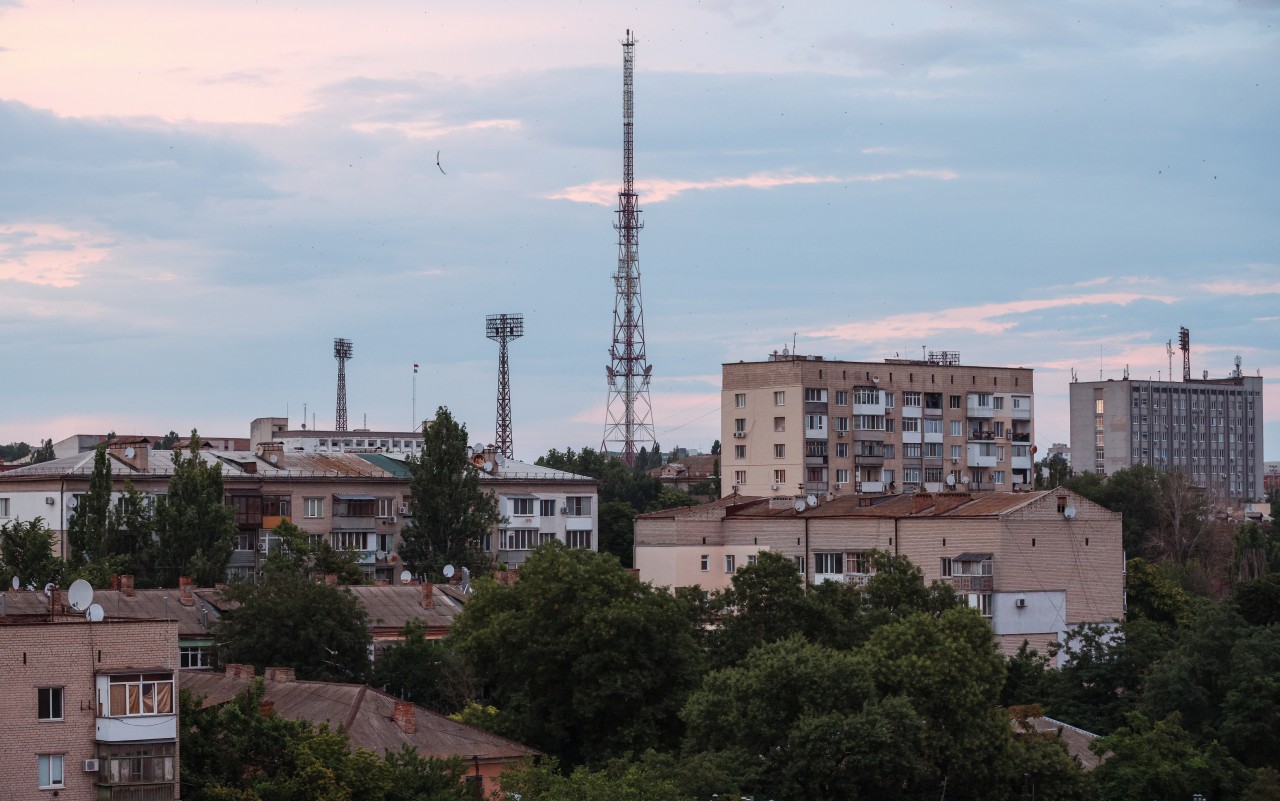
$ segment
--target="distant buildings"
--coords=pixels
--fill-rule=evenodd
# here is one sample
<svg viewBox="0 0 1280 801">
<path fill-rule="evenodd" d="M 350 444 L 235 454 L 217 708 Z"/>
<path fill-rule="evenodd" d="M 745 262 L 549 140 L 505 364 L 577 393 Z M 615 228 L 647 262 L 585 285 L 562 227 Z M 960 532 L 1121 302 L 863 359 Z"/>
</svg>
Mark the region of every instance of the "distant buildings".
<svg viewBox="0 0 1280 801">
<path fill-rule="evenodd" d="M 641 514 L 635 521 L 635 563 L 642 580 L 671 587 L 696 586 L 708 591 L 728 587 L 736 570 L 754 561 L 762 550 L 792 558 L 807 584 L 829 581 L 864 584 L 871 576 L 870 552 L 876 550 L 906 557 L 921 568 L 926 583 L 935 579 L 950 583 L 963 600 L 989 619 L 1003 651 L 1012 655 L 1025 639 L 1043 652 L 1049 643 L 1062 642 L 1065 632 L 1079 623 L 1107 623 L 1124 618 L 1124 557 L 1121 539 L 1121 516 L 1066 489 L 1020 493 L 923 492 L 886 498 L 844 497 L 814 505 L 788 498 L 728 497 L 706 505 Z"/>
<path fill-rule="evenodd" d="M 1180 382 L 1123 379 L 1070 384 L 1070 430 L 1074 469 L 1106 475 L 1137 464 L 1184 472 L 1195 485 L 1205 488 L 1214 500 L 1238 502 L 1260 499 L 1264 496 L 1263 405 L 1263 378 L 1237 374 L 1221 379 L 1196 379 Z"/>
<path fill-rule="evenodd" d="M 721 492 L 726 496 L 881 494 L 918 490 L 937 492 L 948 486 L 973 492 L 1029 489 L 1033 481 L 1033 373 L 1026 368 L 964 366 L 955 352 L 930 353 L 923 360 L 887 359 L 883 362 L 835 361 L 783 352 L 771 354 L 766 361 L 722 365 Z"/>
</svg>

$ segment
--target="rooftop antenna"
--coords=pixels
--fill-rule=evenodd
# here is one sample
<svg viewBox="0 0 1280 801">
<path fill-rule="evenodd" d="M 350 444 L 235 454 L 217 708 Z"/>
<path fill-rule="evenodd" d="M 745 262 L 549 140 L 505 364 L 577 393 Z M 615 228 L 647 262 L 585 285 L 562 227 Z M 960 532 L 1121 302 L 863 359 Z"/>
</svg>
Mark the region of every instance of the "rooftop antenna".
<svg viewBox="0 0 1280 801">
<path fill-rule="evenodd" d="M 1190 346 L 1190 337 L 1189 330 L 1185 327 L 1180 327 L 1179 332 L 1179 348 L 1183 353 L 1183 381 L 1188 383 L 1191 379 Z"/>
<path fill-rule="evenodd" d="M 1242 377 L 1242 358 L 1238 353 L 1234 359 L 1235 368 L 1234 369 L 1233 377 L 1238 378 Z"/>
<path fill-rule="evenodd" d="M 508 363 L 508 342 L 523 336 L 524 332 L 523 314 L 490 314 L 486 319 L 486 337 L 499 343 L 499 379 L 497 395 L 496 432 L 496 447 L 506 458 L 513 458 L 511 404 Z"/>
<path fill-rule="evenodd" d="M 614 278 L 616 294 L 610 364 L 606 369 L 608 393 L 602 451 L 609 454 L 611 443 L 627 466 L 634 466 L 639 443 L 656 444 L 649 391 L 652 368 L 647 362 L 638 258 L 638 233 L 642 225 L 639 218 L 638 198 L 634 184 L 634 128 L 633 79 L 635 36 L 628 28 L 623 44 L 623 184 L 618 193 L 619 201 L 615 228 L 618 232 L 618 263 Z"/>
<path fill-rule="evenodd" d="M 1172 363 L 1174 351 L 1172 344 L 1172 339 L 1166 341 L 1166 349 L 1169 362 L 1169 368 L 1168 373 L 1172 382 L 1173 372 Z"/>
<path fill-rule="evenodd" d="M 345 363 L 353 357 L 353 349 L 351 340 L 343 338 L 334 338 L 334 357 L 339 363 L 337 386 L 337 394 L 335 424 L 335 431 L 348 431 L 348 426 Z"/>
</svg>

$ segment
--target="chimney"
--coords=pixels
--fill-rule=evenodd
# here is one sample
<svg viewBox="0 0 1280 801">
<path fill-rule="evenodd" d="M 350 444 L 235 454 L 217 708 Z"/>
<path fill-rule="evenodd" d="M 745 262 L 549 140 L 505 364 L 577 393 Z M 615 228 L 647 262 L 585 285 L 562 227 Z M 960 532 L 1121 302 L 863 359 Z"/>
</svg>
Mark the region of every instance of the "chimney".
<svg viewBox="0 0 1280 801">
<path fill-rule="evenodd" d="M 260 701 L 259 710 L 261 716 L 267 718 L 274 716 L 274 700 L 266 699 L 265 698 Z"/>
<path fill-rule="evenodd" d="M 121 590 L 121 581 L 119 575 L 111 575 L 111 589 L 117 591 Z"/>
<path fill-rule="evenodd" d="M 329 586 L 336 586 L 338 582 L 338 573 L 327 573 L 325 576 L 325 584 Z"/>
<path fill-rule="evenodd" d="M 425 582 L 421 584 L 421 596 L 420 601 L 423 608 L 430 609 L 434 608 L 433 584 L 430 582 Z"/>
<path fill-rule="evenodd" d="M 135 596 L 134 583 L 134 577 L 131 573 L 119 576 L 121 594 L 127 598 L 132 598 Z"/>
<path fill-rule="evenodd" d="M 224 666 L 224 673 L 225 677 L 238 679 L 243 678 L 250 679 L 254 677 L 255 673 L 254 667 L 249 664 L 237 664 L 229 663 Z"/>
<path fill-rule="evenodd" d="M 416 710 L 413 702 L 401 701 L 396 701 L 395 704 L 392 719 L 405 734 L 412 734 L 416 733 Z"/>
<path fill-rule="evenodd" d="M 51 613 L 60 613 L 66 610 L 66 602 L 65 591 L 61 588 L 55 586 L 51 590 L 50 595 Z"/>
<path fill-rule="evenodd" d="M 972 499 L 972 495 L 967 492 L 953 492 L 935 496 L 935 514 L 941 514 L 950 511 L 967 503 Z"/>
<path fill-rule="evenodd" d="M 265 673 L 265 679 L 269 682 L 288 683 L 296 681 L 295 669 L 292 667 L 267 667 Z"/>
<path fill-rule="evenodd" d="M 279 466 L 280 462 L 280 458 L 283 454 L 283 443 L 279 442 L 271 441 L 269 442 L 260 442 L 255 450 L 260 459 L 270 464 Z"/>
<path fill-rule="evenodd" d="M 150 440 L 144 437 L 124 437 L 111 440 L 107 445 L 108 453 L 121 462 L 136 470 L 147 472 L 149 466 Z"/>
<path fill-rule="evenodd" d="M 911 514 L 916 514 L 934 506 L 934 498 L 931 494 L 924 492 L 917 492 L 912 495 Z"/>
<path fill-rule="evenodd" d="M 195 599 L 191 592 L 192 581 L 190 577 L 182 576 L 179 579 L 179 602 L 184 606 L 195 606 Z"/>
</svg>

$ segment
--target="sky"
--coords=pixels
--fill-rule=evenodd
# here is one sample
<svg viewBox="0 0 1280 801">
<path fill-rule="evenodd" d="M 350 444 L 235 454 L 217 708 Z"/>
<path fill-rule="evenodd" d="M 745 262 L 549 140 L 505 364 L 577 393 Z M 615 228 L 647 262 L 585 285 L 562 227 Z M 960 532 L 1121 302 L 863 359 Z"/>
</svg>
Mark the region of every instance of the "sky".
<svg viewBox="0 0 1280 801">
<path fill-rule="evenodd" d="M 371 2 L 0 2 L 0 443 L 102 432 L 246 436 L 252 418 L 281 415 L 328 430 L 335 418 L 335 336 L 354 341 L 347 379 L 350 426 L 403 431 L 447 405 L 476 441 L 494 441 L 498 346 L 483 335 L 486 314 L 523 313 L 526 335 L 509 346 L 515 457 L 531 461 L 549 449 L 601 445 L 617 254 L 614 210 L 621 177 L 622 38 L 635 30 L 635 166 L 642 218 L 640 265 L 655 427 L 661 446 L 708 450 L 719 432 L 720 365 L 795 345 L 799 352 L 858 361 L 957 350 L 966 364 L 1034 367 L 1036 443 L 1068 442 L 1067 395 L 1071 379 L 1169 377 L 1166 342 L 1191 329 L 1193 375 L 1226 376 L 1239 354 L 1245 374 L 1265 376 L 1265 458 L 1280 458 L 1280 2 L 1262 0 L 966 2 L 758 2 L 754 0 Z"/>
</svg>

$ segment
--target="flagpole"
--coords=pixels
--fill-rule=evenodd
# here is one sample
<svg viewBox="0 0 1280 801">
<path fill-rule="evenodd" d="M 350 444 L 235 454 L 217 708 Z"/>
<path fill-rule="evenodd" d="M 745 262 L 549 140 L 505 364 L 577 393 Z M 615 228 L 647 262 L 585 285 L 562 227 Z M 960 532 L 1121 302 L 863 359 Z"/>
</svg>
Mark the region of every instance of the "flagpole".
<svg viewBox="0 0 1280 801">
<path fill-rule="evenodd" d="M 412 415 L 410 431 L 415 431 L 417 426 L 416 403 L 416 382 L 418 371 L 418 365 L 415 362 L 413 372 L 413 396 Z"/>
</svg>

